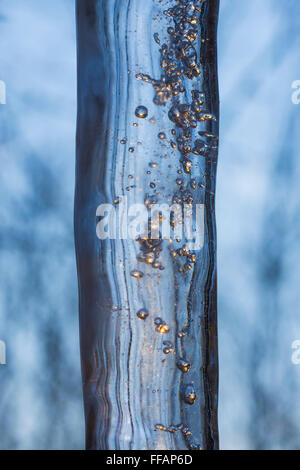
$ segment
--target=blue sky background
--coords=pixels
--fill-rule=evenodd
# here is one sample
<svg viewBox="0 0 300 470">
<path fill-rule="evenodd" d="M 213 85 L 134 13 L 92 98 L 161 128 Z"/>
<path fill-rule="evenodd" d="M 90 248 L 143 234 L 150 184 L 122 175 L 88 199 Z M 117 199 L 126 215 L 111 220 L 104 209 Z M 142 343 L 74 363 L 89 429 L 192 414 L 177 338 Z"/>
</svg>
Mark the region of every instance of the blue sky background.
<svg viewBox="0 0 300 470">
<path fill-rule="evenodd" d="M 291 363 L 292 341 L 300 339 L 299 244 L 300 218 L 299 163 L 299 141 L 300 107 L 291 103 L 292 82 L 300 78 L 300 4 L 298 0 L 221 0 L 219 31 L 219 69 L 221 108 L 221 126 L 217 197 L 220 363 L 220 439 L 222 448 L 273 448 L 277 449 L 300 448 L 300 367 Z M 0 77 L 7 85 L 7 105 L 0 105 L 0 219 L 0 339 L 7 342 L 7 366 L 0 366 L 0 449 L 79 449 L 84 447 L 84 438 L 77 319 L 77 289 L 73 237 L 73 211 L 76 98 L 76 57 L 74 0 L 0 0 Z"/>
</svg>

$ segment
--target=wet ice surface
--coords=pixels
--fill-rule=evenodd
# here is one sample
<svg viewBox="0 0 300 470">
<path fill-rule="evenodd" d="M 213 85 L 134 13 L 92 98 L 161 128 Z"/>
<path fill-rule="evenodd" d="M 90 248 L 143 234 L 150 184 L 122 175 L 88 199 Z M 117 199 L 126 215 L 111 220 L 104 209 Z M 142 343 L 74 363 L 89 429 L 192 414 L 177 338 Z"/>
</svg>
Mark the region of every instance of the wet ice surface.
<svg viewBox="0 0 300 470">
<path fill-rule="evenodd" d="M 275 0 L 221 0 L 219 48 L 221 104 L 221 149 L 218 167 L 217 213 L 218 231 L 220 386 L 220 435 L 222 448 L 299 448 L 299 370 L 290 361 L 292 340 L 299 338 L 298 245 L 299 168 L 298 157 L 299 107 L 291 104 L 291 82 L 299 78 L 299 2 Z M 1 448 L 80 448 L 84 446 L 77 336 L 76 276 L 73 255 L 72 199 L 74 164 L 75 100 L 75 48 L 74 1 L 5 0 L 0 5 L 1 22 L 0 79 L 7 81 L 8 103 L 1 107 L 1 174 L 1 281 L 0 338 L 8 343 L 8 365 L 0 370 L 1 397 L 0 406 Z M 285 235 L 278 235 L 278 219 Z M 263 347 L 258 355 L 257 340 Z"/>
<path fill-rule="evenodd" d="M 86 10 L 83 6 L 78 13 L 79 32 L 80 94 L 76 211 L 76 232 L 81 303 L 83 368 L 88 426 L 88 444 L 89 448 L 130 449 L 185 449 L 216 448 L 218 439 L 216 415 L 217 397 L 217 360 L 216 339 L 214 190 L 218 137 L 218 112 L 215 69 L 210 65 L 206 44 L 213 44 L 214 32 L 206 28 L 207 2 L 183 2 L 163 1 L 156 4 L 149 0 L 142 3 L 135 1 L 118 4 L 111 2 L 103 11 L 95 12 L 95 24 L 106 25 L 106 37 L 96 36 L 101 48 L 102 59 L 85 45 L 90 44 L 85 35 Z M 137 239 L 95 241 L 94 221 L 97 205 L 118 200 L 118 210 L 126 194 L 128 208 L 138 203 L 149 210 L 163 204 L 180 206 L 206 204 L 204 248 L 194 252 L 185 236 L 175 236 L 176 229 L 164 240 L 159 233 L 151 240 L 146 228 Z M 147 309 L 149 316 L 142 323 L 136 313 L 141 309 Z M 120 305 L 119 311 L 112 315 L 113 305 Z M 95 67 L 91 76 L 91 64 L 97 62 L 101 68 Z M 156 429 L 157 424 L 164 426 L 165 430 Z M 176 426 L 177 432 L 169 432 Z"/>
</svg>

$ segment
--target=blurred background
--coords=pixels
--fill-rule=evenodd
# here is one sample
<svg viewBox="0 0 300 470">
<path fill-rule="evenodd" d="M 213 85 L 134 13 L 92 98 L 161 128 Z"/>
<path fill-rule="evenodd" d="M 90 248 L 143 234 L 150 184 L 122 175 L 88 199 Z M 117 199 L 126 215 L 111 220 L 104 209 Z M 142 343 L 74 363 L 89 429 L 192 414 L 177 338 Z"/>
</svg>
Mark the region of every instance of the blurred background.
<svg viewBox="0 0 300 470">
<path fill-rule="evenodd" d="M 220 404 L 220 440 L 222 449 L 300 449 L 300 366 L 292 362 L 292 342 L 300 338 L 300 192 L 299 188 L 300 168 L 299 151 L 300 106 L 292 103 L 292 83 L 300 78 L 300 0 L 221 0 L 219 28 L 219 69 L 221 112 L 221 126 L 217 194 L 219 304 Z M 74 0 L 0 0 L 0 79 L 6 83 L 6 104 L 0 106 L 0 339 L 7 343 L 7 365 L 0 368 L 0 449 L 84 449 L 84 429 L 79 356 L 77 290 L 73 235 L 73 212 L 76 106 L 76 49 Z"/>
</svg>

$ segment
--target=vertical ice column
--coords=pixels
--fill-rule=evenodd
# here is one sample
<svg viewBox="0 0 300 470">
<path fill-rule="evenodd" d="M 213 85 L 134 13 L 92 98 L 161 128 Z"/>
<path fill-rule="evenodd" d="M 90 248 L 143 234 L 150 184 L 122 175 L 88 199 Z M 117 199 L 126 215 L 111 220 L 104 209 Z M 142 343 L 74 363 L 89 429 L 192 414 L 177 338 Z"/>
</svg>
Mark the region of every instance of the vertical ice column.
<svg viewBox="0 0 300 470">
<path fill-rule="evenodd" d="M 219 118 L 216 48 L 216 36 L 219 0 L 77 0 L 78 78 L 78 114 L 75 212 L 75 233 L 79 287 L 81 348 L 87 444 L 88 449 L 218 449 L 217 401 L 218 378 L 216 280 L 216 231 L 214 210 Z M 145 209 L 144 225 L 134 224 L 136 213 Z"/>
</svg>

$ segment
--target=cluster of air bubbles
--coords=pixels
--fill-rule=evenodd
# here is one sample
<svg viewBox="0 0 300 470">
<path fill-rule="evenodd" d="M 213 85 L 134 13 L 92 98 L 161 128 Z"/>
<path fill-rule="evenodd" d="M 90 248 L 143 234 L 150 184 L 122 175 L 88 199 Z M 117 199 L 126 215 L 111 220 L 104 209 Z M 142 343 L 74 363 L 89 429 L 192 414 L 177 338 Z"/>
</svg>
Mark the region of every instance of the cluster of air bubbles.
<svg viewBox="0 0 300 470">
<path fill-rule="evenodd" d="M 169 141 L 170 148 L 179 152 L 181 168 L 175 181 L 177 188 L 172 197 L 172 204 L 185 205 L 194 203 L 194 197 L 192 193 L 198 187 L 205 188 L 203 181 L 198 184 L 193 172 L 199 158 L 214 160 L 217 154 L 218 139 L 213 133 L 202 129 L 212 129 L 216 118 L 207 110 L 205 94 L 200 90 L 195 89 L 194 83 L 192 91 L 188 92 L 186 85 L 186 80 L 195 80 L 200 76 L 201 70 L 198 54 L 201 37 L 200 17 L 203 2 L 199 0 L 177 0 L 177 5 L 167 10 L 163 13 L 174 22 L 168 29 L 168 40 L 162 44 L 158 34 L 154 32 L 154 41 L 160 46 L 161 66 L 161 76 L 158 80 L 144 73 L 136 73 L 136 78 L 152 85 L 155 91 L 154 103 L 159 106 L 166 106 L 169 102 L 168 117 L 172 125 L 172 137 Z M 137 260 L 159 270 L 164 269 L 159 259 L 162 251 L 162 240 L 159 235 L 156 239 L 152 238 L 149 226 L 149 233 L 137 240 L 140 246 L 140 251 Z M 196 262 L 196 255 L 189 251 L 184 244 L 178 248 L 170 248 L 172 257 L 177 264 L 179 273 L 188 273 Z M 192 404 L 197 400 L 193 384 L 188 384 L 185 388 L 182 398 L 185 403 Z M 154 320 L 155 329 L 159 334 L 169 333 L 169 326 L 159 317 Z M 146 194 L 144 202 L 149 212 L 159 202 L 156 194 Z M 189 372 L 192 364 L 180 357 L 176 362 L 178 369 L 183 373 Z M 148 109 L 142 105 L 138 105 L 135 111 L 135 116 L 140 119 L 148 118 Z M 163 341 L 163 353 L 167 355 L 175 351 L 174 345 L 169 341 Z M 143 308 L 137 312 L 137 317 L 145 321 L 150 312 Z M 143 277 L 143 272 L 136 269 L 130 273 L 135 278 L 139 279 Z M 163 142 L 167 141 L 166 132 L 160 131 L 157 138 Z M 174 229 L 175 223 L 175 214 L 171 213 L 170 224 Z M 156 192 L 156 182 L 150 180 L 149 187 Z M 157 163 L 152 162 L 148 165 L 152 169 L 157 168 Z M 188 436 L 188 431 L 182 427 L 182 432 Z M 129 147 L 129 152 L 134 153 L 134 147 Z M 170 429 L 158 424 L 164 430 Z M 121 143 L 125 144 L 126 140 L 122 139 Z M 155 122 L 153 117 L 150 122 Z M 147 174 L 152 174 L 148 169 Z M 176 240 L 179 244 L 182 240 Z"/>
<path fill-rule="evenodd" d="M 136 187 L 136 185 L 131 185 L 126 187 L 126 191 L 130 191 Z"/>
<path fill-rule="evenodd" d="M 152 210 L 151 209 L 154 205 L 158 203 L 158 199 L 157 196 L 153 195 L 146 194 L 144 202 L 148 210 Z"/>
<path fill-rule="evenodd" d="M 165 321 L 158 317 L 159 318 L 155 318 L 154 322 L 156 326 L 156 331 L 161 334 L 163 334 L 169 332 L 169 327 L 166 323 Z"/>
<path fill-rule="evenodd" d="M 193 205 L 198 196 L 196 192 L 197 188 L 206 189 L 205 174 L 199 175 L 198 168 L 216 161 L 218 144 L 216 117 L 209 110 L 209 98 L 198 84 L 202 72 L 199 57 L 201 44 L 205 39 L 206 31 L 201 29 L 201 17 L 204 0 L 176 0 L 176 5 L 166 10 L 164 14 L 170 21 L 165 42 L 156 32 L 152 37 L 159 47 L 160 54 L 161 76 L 156 79 L 145 73 L 140 72 L 136 74 L 136 79 L 152 85 L 154 92 L 153 102 L 166 111 L 171 127 L 171 135 L 169 139 L 167 127 L 157 129 L 158 149 L 170 149 L 170 154 L 180 156 L 175 164 L 179 167 L 174 183 L 174 191 L 170 196 L 171 202 L 180 206 Z M 163 250 L 163 242 L 158 227 L 158 237 L 153 239 L 149 221 L 144 236 L 137 239 L 139 246 L 137 261 L 160 271 L 165 270 L 159 258 Z M 189 250 L 182 240 L 171 240 L 170 252 L 178 272 L 184 275 L 192 271 L 197 260 L 195 253 Z M 178 355 L 178 348 L 170 341 L 162 341 L 162 352 L 175 360 L 177 369 L 183 374 L 182 380 L 191 380 L 189 372 L 192 366 L 182 350 Z M 144 203 L 149 213 L 159 201 L 161 188 L 159 179 L 151 176 L 147 181 L 150 193 L 145 195 Z M 169 426 L 157 424 L 154 429 L 172 433 L 180 431 L 187 442 L 190 449 L 198 449 L 202 448 L 194 440 L 190 429 L 182 424 Z M 180 399 L 187 405 L 194 405 L 197 399 L 194 383 L 182 384 Z M 162 318 L 156 317 L 150 324 L 156 333 L 163 335 L 163 339 L 169 339 L 170 327 Z M 149 114 L 148 108 L 140 104 L 135 108 L 135 115 L 139 120 L 146 119 Z M 137 319 L 146 320 L 149 316 L 149 310 L 142 308 L 136 312 Z M 137 268 L 130 273 L 134 279 L 143 279 L 144 273 Z M 151 161 L 145 174 L 151 175 L 158 166 L 157 162 Z M 183 327 L 176 335 L 182 343 L 187 333 Z M 176 214 L 171 211 L 170 222 L 171 229 L 176 227 Z M 148 122 L 157 124 L 153 116 Z M 128 150 L 132 154 L 135 150 L 132 145 Z M 123 138 L 119 143 L 126 144 L 127 140 Z M 152 158 L 156 159 L 158 155 L 154 154 Z"/>
<path fill-rule="evenodd" d="M 171 98 L 175 98 L 184 93 L 185 89 L 182 83 L 184 77 L 192 79 L 201 75 L 195 43 L 200 36 L 200 31 L 199 24 L 202 2 L 195 1 L 187 3 L 180 1 L 178 5 L 165 11 L 165 15 L 173 20 L 174 26 L 167 29 L 169 37 L 168 43 L 163 43 L 160 50 L 161 56 L 161 63 L 162 73 L 161 78 L 157 80 L 152 78 L 146 74 L 140 73 L 136 75 L 136 78 L 152 84 L 156 93 L 153 101 L 158 105 L 165 105 Z M 155 33 L 154 40 L 160 45 L 159 37 Z M 193 12 L 191 16 L 191 9 Z"/>
<path fill-rule="evenodd" d="M 184 331 L 179 331 L 177 335 L 180 339 L 185 337 L 186 336 L 186 332 Z"/>
<path fill-rule="evenodd" d="M 171 133 L 177 138 L 170 141 L 171 148 L 180 151 L 182 166 L 186 174 L 192 175 L 194 163 L 188 156 L 195 156 L 208 158 L 212 160 L 216 158 L 218 141 L 214 134 L 199 129 L 203 123 L 217 120 L 205 107 L 206 100 L 205 95 L 201 90 L 193 89 L 189 100 L 185 80 L 193 80 L 201 75 L 201 70 L 198 53 L 205 31 L 202 35 L 200 18 L 203 6 L 203 0 L 178 0 L 176 5 L 164 11 L 165 16 L 173 21 L 173 25 L 167 28 L 168 40 L 162 44 L 158 34 L 154 32 L 154 40 L 160 46 L 161 64 L 161 77 L 156 79 L 145 73 L 137 73 L 136 78 L 153 85 L 155 92 L 154 102 L 158 105 L 165 105 L 171 100 L 171 104 L 168 114 L 170 120 L 175 126 Z M 164 132 L 159 132 L 159 138 L 164 139 Z"/>
<path fill-rule="evenodd" d="M 190 368 L 191 368 L 191 364 L 187 361 L 181 358 L 179 359 L 178 359 L 176 363 L 177 367 L 181 370 L 181 372 L 185 373 L 189 372 Z"/>
<path fill-rule="evenodd" d="M 163 270 L 164 268 L 159 261 L 159 257 L 162 250 L 162 239 L 155 239 L 150 237 L 150 234 L 148 237 L 138 238 L 137 240 L 140 245 L 140 252 L 137 259 L 139 262 L 151 265 L 152 268 L 156 269 Z"/>
<path fill-rule="evenodd" d="M 205 191 L 206 186 L 204 181 L 198 182 L 193 174 L 200 164 L 199 159 L 215 161 L 217 156 L 218 139 L 212 131 L 216 117 L 207 108 L 207 100 L 205 94 L 201 89 L 197 89 L 197 81 L 201 73 L 200 59 L 199 54 L 201 42 L 205 40 L 204 36 L 206 32 L 201 30 L 201 20 L 202 9 L 204 4 L 202 0 L 177 0 L 176 5 L 164 11 L 164 15 L 172 22 L 167 29 L 167 40 L 163 43 L 156 32 L 153 36 L 160 48 L 161 77 L 156 79 L 145 73 L 140 72 L 135 75 L 137 79 L 152 85 L 155 92 L 154 103 L 159 106 L 169 105 L 168 115 L 173 127 L 171 131 L 172 137 L 169 141 L 170 148 L 179 152 L 179 159 L 184 177 L 180 176 L 175 181 L 178 190 L 174 193 L 172 203 L 183 205 L 195 203 L 191 192 L 199 187 Z M 178 269 L 180 273 L 186 273 L 193 269 L 196 258 L 183 248 L 172 252 L 173 257 L 185 257 L 185 263 L 179 263 Z M 138 260 L 150 264 L 156 268 L 161 268 L 157 251 L 153 257 L 148 250 L 147 257 L 143 252 Z M 157 201 L 157 197 L 153 195 L 147 195 L 145 201 L 146 207 L 150 210 Z M 148 116 L 148 110 L 143 106 L 138 106 L 135 113 L 137 117 L 144 118 Z M 157 134 L 160 141 L 167 141 L 166 132 L 161 131 Z M 157 191 L 157 184 L 151 180 L 149 184 L 150 189 Z M 174 228 L 174 214 L 172 214 L 170 224 Z M 187 87 L 187 80 L 192 81 L 192 87 Z M 147 174 L 151 174 L 148 169 Z"/>
<path fill-rule="evenodd" d="M 165 354 L 169 354 L 173 352 L 174 350 L 174 345 L 169 341 L 164 341 L 163 344 L 164 348 L 163 346 L 163 353 Z"/>
<path fill-rule="evenodd" d="M 184 437 L 189 450 L 203 450 L 202 446 L 196 442 L 188 426 L 186 426 L 182 428 L 181 431 Z"/>
<path fill-rule="evenodd" d="M 184 427 L 183 426 L 182 424 L 167 426 L 160 424 L 156 424 L 155 427 L 156 430 L 172 433 L 172 434 L 179 431 L 182 431 Z"/>
<path fill-rule="evenodd" d="M 161 56 L 161 63 L 162 73 L 161 78 L 157 80 L 144 73 L 137 74 L 136 78 L 152 84 L 156 92 L 154 102 L 159 105 L 165 105 L 171 98 L 175 98 L 186 92 L 182 82 L 184 77 L 192 79 L 201 75 L 200 67 L 198 63 L 197 42 L 200 38 L 200 18 L 202 1 L 200 2 L 195 0 L 188 2 L 180 0 L 178 5 L 165 11 L 163 14 L 173 20 L 174 26 L 167 29 L 169 38 L 168 43 L 163 43 L 160 50 Z M 154 38 L 155 42 L 160 45 L 161 42 L 157 33 L 155 33 Z"/>
<path fill-rule="evenodd" d="M 170 248 L 171 254 L 173 258 L 178 260 L 178 270 L 181 273 L 187 273 L 187 272 L 192 270 L 193 269 L 193 265 L 196 263 L 197 259 L 195 253 L 194 253 L 187 249 L 186 245 L 182 245 L 184 246 L 177 249 Z M 184 259 L 183 263 L 180 263 L 179 260 L 180 260 Z"/>
<path fill-rule="evenodd" d="M 184 425 L 180 423 L 181 424 L 175 425 L 166 426 L 162 424 L 156 424 L 155 426 L 155 430 L 160 431 L 167 432 L 173 434 L 177 432 L 181 432 L 183 436 L 186 441 L 189 450 L 202 450 L 202 449 L 201 445 L 197 444 L 194 439 L 191 431 L 188 426 Z"/>
</svg>

